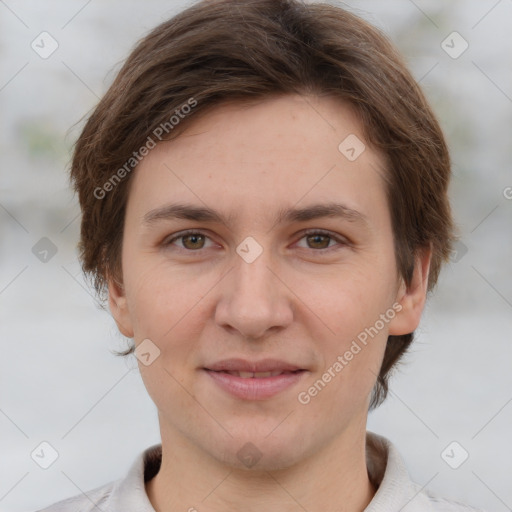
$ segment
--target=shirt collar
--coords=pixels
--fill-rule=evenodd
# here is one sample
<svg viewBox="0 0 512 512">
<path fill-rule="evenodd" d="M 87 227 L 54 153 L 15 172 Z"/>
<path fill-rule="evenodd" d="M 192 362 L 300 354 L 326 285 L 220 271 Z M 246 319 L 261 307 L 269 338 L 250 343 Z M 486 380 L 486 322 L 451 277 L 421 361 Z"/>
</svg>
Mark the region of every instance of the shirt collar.
<svg viewBox="0 0 512 512">
<path fill-rule="evenodd" d="M 391 510 L 400 510 L 411 512 L 418 510 L 425 510 L 425 495 L 420 495 L 421 489 L 411 481 L 402 459 L 397 450 L 389 440 L 372 432 L 366 432 L 366 455 L 369 478 L 377 489 L 376 494 L 364 512 L 383 512 Z M 139 454 L 124 479 L 115 482 L 109 497 L 107 510 L 123 510 L 127 512 L 155 512 L 145 490 L 145 483 L 157 474 L 161 465 L 162 444 L 155 444 Z"/>
</svg>

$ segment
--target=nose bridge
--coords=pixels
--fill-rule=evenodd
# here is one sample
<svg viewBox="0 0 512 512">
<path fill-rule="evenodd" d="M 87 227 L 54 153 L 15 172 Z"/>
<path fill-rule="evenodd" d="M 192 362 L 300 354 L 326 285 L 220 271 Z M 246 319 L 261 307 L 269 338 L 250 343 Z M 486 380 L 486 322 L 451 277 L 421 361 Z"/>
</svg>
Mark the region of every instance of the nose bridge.
<svg viewBox="0 0 512 512">
<path fill-rule="evenodd" d="M 254 252 L 258 249 L 250 239 L 247 244 L 241 243 L 235 256 L 234 267 L 224 285 L 216 313 L 217 321 L 220 325 L 229 326 L 237 330 L 245 337 L 257 338 L 263 336 L 265 331 L 273 327 L 284 326 L 291 321 L 292 312 L 286 294 L 286 289 L 275 275 L 276 271 L 270 250 L 261 248 L 259 254 Z"/>
<path fill-rule="evenodd" d="M 263 297 L 269 300 L 272 296 L 272 281 L 275 280 L 275 276 L 270 270 L 272 263 L 269 250 L 265 250 L 252 261 L 239 255 L 239 261 L 236 262 L 234 272 L 236 282 L 241 292 L 240 297 L 244 298 L 245 293 L 251 295 L 251 289 L 256 300 Z M 238 248 L 241 252 L 242 247 Z"/>
<path fill-rule="evenodd" d="M 233 278 L 234 280 L 233 295 L 230 301 L 237 303 L 242 313 L 247 309 L 251 310 L 253 315 L 258 313 L 262 314 L 272 307 L 277 292 L 276 287 L 276 278 L 270 270 L 272 264 L 270 250 L 266 249 L 262 251 L 254 260 L 252 260 L 254 248 L 249 245 L 249 251 L 246 256 L 242 251 L 248 247 L 241 244 L 237 251 L 239 260 L 236 260 Z"/>
</svg>

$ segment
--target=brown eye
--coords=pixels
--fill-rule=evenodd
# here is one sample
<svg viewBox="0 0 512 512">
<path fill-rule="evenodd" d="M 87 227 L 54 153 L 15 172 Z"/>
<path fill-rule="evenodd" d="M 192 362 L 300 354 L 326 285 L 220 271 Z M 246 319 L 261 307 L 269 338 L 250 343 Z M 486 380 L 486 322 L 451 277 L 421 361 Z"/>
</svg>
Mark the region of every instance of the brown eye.
<svg viewBox="0 0 512 512">
<path fill-rule="evenodd" d="M 323 249 L 328 248 L 331 237 L 329 235 L 319 234 L 316 234 L 312 235 L 308 235 L 307 237 L 308 243 L 312 246 L 311 248 L 319 249 Z"/>
<path fill-rule="evenodd" d="M 204 246 L 204 242 L 205 236 L 198 233 L 194 234 L 185 235 L 180 237 L 183 241 L 183 246 L 188 249 L 200 249 Z"/>
<path fill-rule="evenodd" d="M 306 240 L 306 246 L 300 246 L 301 248 L 312 249 L 318 252 L 326 252 L 342 248 L 350 245 L 348 241 L 344 237 L 333 234 L 333 233 L 316 230 L 312 230 L 305 233 L 301 239 L 302 240 Z"/>
<path fill-rule="evenodd" d="M 209 237 L 204 234 L 200 232 L 192 231 L 178 233 L 178 234 L 166 239 L 163 243 L 164 246 L 168 248 L 176 248 L 172 246 L 177 246 L 178 250 L 185 250 L 189 252 L 197 252 L 205 248 L 209 248 L 205 245 Z M 180 243 L 176 242 L 180 240 Z"/>
</svg>

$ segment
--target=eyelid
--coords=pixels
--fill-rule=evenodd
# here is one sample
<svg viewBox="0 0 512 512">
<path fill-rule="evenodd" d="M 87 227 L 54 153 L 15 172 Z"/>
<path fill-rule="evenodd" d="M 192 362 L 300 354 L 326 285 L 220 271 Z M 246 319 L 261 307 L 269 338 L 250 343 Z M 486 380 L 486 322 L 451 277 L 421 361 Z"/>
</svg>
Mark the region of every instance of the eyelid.
<svg viewBox="0 0 512 512">
<path fill-rule="evenodd" d="M 297 242 L 306 236 L 316 234 L 328 236 L 333 240 L 337 242 L 340 247 L 353 246 L 350 240 L 343 236 L 327 230 L 318 228 L 310 228 L 300 232 L 300 237 Z M 204 231 L 200 229 L 190 229 L 181 231 L 166 237 L 162 243 L 165 246 L 170 246 L 174 241 L 191 234 L 196 234 L 201 235 L 211 240 L 211 237 Z M 300 248 L 320 253 L 325 253 L 337 248 L 336 246 L 323 249 L 318 249 Z M 196 250 L 189 250 L 182 247 L 177 248 L 189 253 L 200 253 L 204 248 Z"/>
<path fill-rule="evenodd" d="M 182 231 L 178 232 L 164 238 L 162 245 L 166 246 L 170 246 L 175 241 L 188 235 L 195 234 L 201 235 L 206 238 L 211 239 L 212 238 L 201 229 L 189 229 Z M 194 252 L 199 252 L 203 249 L 199 249 L 195 251 L 185 249 L 180 247 L 178 248 L 191 253 Z"/>
<path fill-rule="evenodd" d="M 328 236 L 332 239 L 336 241 L 341 246 L 353 246 L 350 240 L 344 236 L 333 232 L 328 230 L 321 229 L 315 228 L 310 228 L 301 232 L 301 237 L 298 239 L 300 240 L 306 236 L 311 235 L 318 234 Z M 309 249 L 317 252 L 326 252 L 331 249 L 335 249 L 337 247 L 328 247 L 330 248 L 317 250 L 313 249 Z"/>
</svg>

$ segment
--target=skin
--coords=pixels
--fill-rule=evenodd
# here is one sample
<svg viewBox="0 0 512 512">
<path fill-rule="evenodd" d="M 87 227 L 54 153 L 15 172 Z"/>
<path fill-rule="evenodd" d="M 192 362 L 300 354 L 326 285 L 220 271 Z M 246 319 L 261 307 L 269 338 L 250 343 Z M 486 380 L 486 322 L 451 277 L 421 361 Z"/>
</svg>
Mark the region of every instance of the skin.
<svg viewBox="0 0 512 512">
<path fill-rule="evenodd" d="M 364 141 L 360 121 L 350 106 L 330 97 L 285 95 L 247 104 L 225 103 L 193 121 L 176 139 L 158 144 L 139 165 L 132 178 L 126 213 L 122 251 L 122 283 L 109 280 L 110 308 L 121 332 L 138 344 L 149 338 L 161 353 L 148 367 L 139 361 L 141 377 L 158 410 L 163 452 L 161 470 L 145 487 L 156 512 L 196 509 L 202 511 L 361 511 L 376 493 L 368 478 L 365 457 L 365 433 L 369 400 L 383 356 L 387 337 L 411 332 L 418 326 L 425 301 L 430 252 L 425 251 L 417 258 L 412 284 L 407 288 L 397 274 L 390 217 L 383 180 L 384 159 L 366 143 L 366 150 L 352 163 L 337 148 L 350 133 Z M 308 370 L 298 384 L 266 400 L 244 400 L 225 394 L 202 369 L 206 364 L 230 357 L 258 360 L 269 357 L 286 360 Z M 395 303 L 403 309 L 306 405 L 299 403 L 297 395 L 310 387 L 349 347 L 358 334 L 374 324 Z M 333 217 L 276 225 L 275 216 L 282 207 L 301 207 L 337 201 L 365 216 L 366 222 Z M 144 216 L 155 209 L 176 202 L 207 206 L 232 217 L 232 224 L 163 218 L 145 224 Z M 253 237 L 264 250 L 254 262 L 248 264 L 235 250 L 247 236 Z M 257 464 L 248 469 L 236 454 L 249 441 L 263 454 Z M 199 230 L 199 238 L 182 238 L 169 242 L 170 236 L 191 228 Z M 316 237 L 302 233 L 311 228 L 329 231 L 333 236 Z"/>
</svg>

